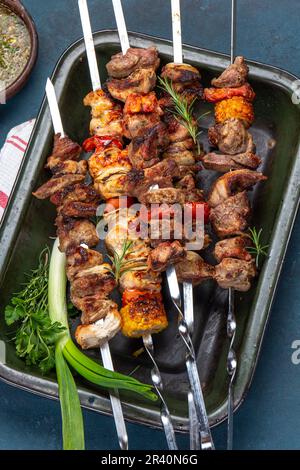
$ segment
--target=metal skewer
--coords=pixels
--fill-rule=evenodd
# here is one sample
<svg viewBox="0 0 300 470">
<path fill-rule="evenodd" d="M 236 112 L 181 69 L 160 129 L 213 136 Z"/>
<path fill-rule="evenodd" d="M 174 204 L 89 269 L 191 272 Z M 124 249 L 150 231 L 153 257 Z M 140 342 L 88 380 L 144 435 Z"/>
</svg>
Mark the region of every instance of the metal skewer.
<svg viewBox="0 0 300 470">
<path fill-rule="evenodd" d="M 178 448 L 176 441 L 176 438 L 168 406 L 163 396 L 163 381 L 156 361 L 154 357 L 154 348 L 152 336 L 149 334 L 142 337 L 145 349 L 153 365 L 151 372 L 151 376 L 152 382 L 161 401 L 160 415 L 162 424 L 167 442 L 168 448 L 171 450 L 177 450 Z M 122 7 L 121 0 L 112 0 L 118 31 L 123 56 L 125 54 L 130 46 L 125 20 Z M 158 189 L 158 185 L 154 185 L 149 189 L 153 190 Z"/>
<path fill-rule="evenodd" d="M 101 88 L 101 82 L 96 57 L 90 21 L 87 3 L 86 0 L 78 0 L 78 3 L 83 31 L 88 60 L 91 79 L 92 82 L 93 92 Z M 121 402 L 119 396 L 118 391 L 114 389 L 114 393 L 110 392 L 110 400 L 120 447 L 123 450 L 128 450 L 128 438 Z M 109 344 L 108 342 L 100 347 L 100 351 L 104 367 L 112 371 L 114 370 Z"/>
<path fill-rule="evenodd" d="M 228 406 L 227 410 L 228 414 L 227 429 L 227 450 L 233 450 L 233 419 L 234 397 L 234 383 L 237 367 L 237 359 L 236 354 L 233 348 L 236 331 L 236 320 L 234 310 L 234 288 L 228 288 L 228 304 L 227 327 L 227 335 L 230 341 L 229 350 L 227 358 L 227 369 L 230 379 L 228 387 Z M 234 62 L 236 45 L 236 0 L 231 0 L 231 39 L 230 52 L 231 64 Z"/>
<path fill-rule="evenodd" d="M 193 295 L 193 286 L 191 281 L 187 281 L 183 283 L 184 316 L 181 307 L 181 298 L 175 268 L 173 266 L 167 269 L 167 277 L 170 291 L 173 302 L 179 314 L 179 332 L 187 348 L 187 352 L 186 364 L 190 385 L 190 391 L 188 397 L 189 409 L 190 435 L 191 445 L 199 446 L 199 437 L 196 437 L 200 428 L 201 445 L 201 449 L 214 449 L 214 446 L 210 430 L 201 384 L 197 367 L 195 353 L 191 337 L 194 326 Z M 173 47 L 174 63 L 183 63 L 181 31 L 181 23 L 180 0 L 171 0 L 173 41 Z M 195 411 L 197 416 L 198 420 L 194 416 Z"/>
</svg>

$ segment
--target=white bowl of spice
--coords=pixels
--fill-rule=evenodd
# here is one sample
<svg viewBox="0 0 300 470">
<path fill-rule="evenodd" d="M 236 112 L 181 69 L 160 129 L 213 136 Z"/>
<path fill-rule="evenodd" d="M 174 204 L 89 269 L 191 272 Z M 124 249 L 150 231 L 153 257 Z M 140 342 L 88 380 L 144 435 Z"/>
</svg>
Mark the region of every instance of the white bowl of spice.
<svg viewBox="0 0 300 470">
<path fill-rule="evenodd" d="M 33 20 L 19 0 L 0 0 L 0 94 L 1 102 L 3 103 L 17 93 L 25 85 L 34 66 L 36 61 L 38 50 L 38 38 L 35 26 Z"/>
</svg>

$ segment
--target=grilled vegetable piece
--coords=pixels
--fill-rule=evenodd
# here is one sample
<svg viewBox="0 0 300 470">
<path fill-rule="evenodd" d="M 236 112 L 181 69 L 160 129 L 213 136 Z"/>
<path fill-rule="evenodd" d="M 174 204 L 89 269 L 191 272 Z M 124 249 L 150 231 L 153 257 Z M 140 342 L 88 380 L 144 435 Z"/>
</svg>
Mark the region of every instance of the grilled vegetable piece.
<svg viewBox="0 0 300 470">
<path fill-rule="evenodd" d="M 230 118 L 225 122 L 221 124 L 217 124 L 209 128 L 208 133 L 209 140 L 212 145 L 219 148 L 219 152 L 226 154 L 233 155 L 248 152 L 254 152 L 255 148 L 252 135 L 248 132 L 245 126 L 244 122 L 238 119 Z"/>
<path fill-rule="evenodd" d="M 232 88 L 239 87 L 245 84 L 247 80 L 249 69 L 245 62 L 244 57 L 240 56 L 235 58 L 234 63 L 229 66 L 218 78 L 214 78 L 212 81 L 212 86 L 219 88 L 227 87 Z"/>
<path fill-rule="evenodd" d="M 255 277 L 256 273 L 255 265 L 254 261 L 246 261 L 234 258 L 224 258 L 215 268 L 215 279 L 219 285 L 221 287 L 225 289 L 229 288 L 233 288 L 236 290 L 244 292 L 249 290 L 251 287 L 251 280 Z"/>
<path fill-rule="evenodd" d="M 161 293 L 143 292 L 137 292 L 133 291 L 130 296 L 130 300 L 126 300 L 127 291 L 123 295 L 123 306 L 120 312 L 122 320 L 122 332 L 125 336 L 137 338 L 145 334 L 153 334 L 159 332 L 168 327 L 168 323 L 163 303 Z"/>
<path fill-rule="evenodd" d="M 247 83 L 239 87 L 233 88 L 204 88 L 204 99 L 209 102 L 217 102 L 234 97 L 235 96 L 240 96 L 251 102 L 255 99 L 255 93 L 251 86 Z"/>
<path fill-rule="evenodd" d="M 115 308 L 103 318 L 99 320 L 92 324 L 84 325 L 79 325 L 76 330 L 75 335 L 76 340 L 83 349 L 87 349 L 98 348 L 115 336 L 120 329 L 121 323 L 121 318 L 118 312 L 117 304 L 115 304 Z"/>
<path fill-rule="evenodd" d="M 115 78 L 123 78 L 127 77 L 131 74 L 136 70 L 141 69 L 145 69 L 149 68 L 155 71 L 158 69 L 160 62 L 157 49 L 154 47 L 150 47 L 145 49 L 131 48 L 127 50 L 126 54 L 119 53 L 112 56 L 111 60 L 106 64 L 107 71 L 109 76 Z"/>
<path fill-rule="evenodd" d="M 251 103 L 244 98 L 240 96 L 235 96 L 231 98 L 223 100 L 215 104 L 215 118 L 217 123 L 222 123 L 230 119 L 238 119 L 242 120 L 247 128 L 250 127 L 254 120 L 254 112 L 252 103 Z"/>
<path fill-rule="evenodd" d="M 39 199 L 46 199 L 55 194 L 56 192 L 61 191 L 68 186 L 76 183 L 83 182 L 85 178 L 85 175 L 69 174 L 61 176 L 55 176 L 53 177 L 45 183 L 32 194 Z"/>
<path fill-rule="evenodd" d="M 156 75 L 153 69 L 138 69 L 131 73 L 128 77 L 120 79 L 116 79 L 112 78 L 108 80 L 107 85 L 109 91 L 112 96 L 116 99 L 125 102 L 129 95 L 133 93 L 139 93 L 146 94 L 155 88 L 156 82 Z"/>
<path fill-rule="evenodd" d="M 175 264 L 182 261 L 186 256 L 186 251 L 185 249 L 178 240 L 172 241 L 174 242 L 167 241 L 160 244 L 150 252 L 148 259 L 148 267 L 152 270 L 158 272 L 162 272 L 166 270 L 169 265 Z"/>
<path fill-rule="evenodd" d="M 186 258 L 182 261 L 176 264 L 176 272 L 179 282 L 190 281 L 195 285 L 197 285 L 208 279 L 214 278 L 215 268 L 204 261 L 200 255 L 192 251 L 187 251 Z"/>
<path fill-rule="evenodd" d="M 264 181 L 268 178 L 261 173 L 246 169 L 236 170 L 225 174 L 218 178 L 213 184 L 208 198 L 208 202 L 210 206 L 214 208 L 220 204 L 225 200 L 237 192 L 242 191 L 246 189 L 250 189 L 252 186 L 260 181 Z"/>
<path fill-rule="evenodd" d="M 218 241 L 215 246 L 214 251 L 214 256 L 219 263 L 225 258 L 235 258 L 247 261 L 250 261 L 252 258 L 250 254 L 246 248 L 251 245 L 251 241 L 248 236 L 238 236 L 226 239 Z"/>
<path fill-rule="evenodd" d="M 207 169 L 216 171 L 221 172 L 227 172 L 233 170 L 246 168 L 254 170 L 258 168 L 261 163 L 260 157 L 255 154 L 251 152 L 247 152 L 239 154 L 233 155 L 228 155 L 211 152 L 203 156 L 201 159 L 203 166 Z"/>
<path fill-rule="evenodd" d="M 219 238 L 227 237 L 229 236 L 238 234 L 247 228 L 251 211 L 249 199 L 246 192 L 242 192 L 228 198 L 211 210 L 210 215 L 210 220 L 213 228 Z"/>
</svg>

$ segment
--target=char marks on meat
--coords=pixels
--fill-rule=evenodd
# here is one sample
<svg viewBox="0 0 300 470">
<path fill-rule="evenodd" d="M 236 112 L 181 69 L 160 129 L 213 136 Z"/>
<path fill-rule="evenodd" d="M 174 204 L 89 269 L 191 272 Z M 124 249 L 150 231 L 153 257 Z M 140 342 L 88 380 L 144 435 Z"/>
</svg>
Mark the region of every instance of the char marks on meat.
<svg viewBox="0 0 300 470">
<path fill-rule="evenodd" d="M 125 102 L 129 95 L 133 93 L 137 93 L 146 94 L 153 90 L 156 84 L 156 75 L 154 70 L 148 69 L 138 69 L 132 73 L 126 78 L 120 79 L 116 79 L 112 78 L 108 80 L 107 85 L 109 91 L 112 96 L 116 99 Z"/>
<path fill-rule="evenodd" d="M 160 153 L 167 147 L 169 142 L 168 133 L 165 125 L 161 122 L 157 122 L 154 126 L 144 129 L 143 136 L 135 137 L 130 144 L 128 150 L 128 156 L 134 168 L 141 169 L 153 166 L 158 162 Z"/>
<path fill-rule="evenodd" d="M 244 57 L 238 56 L 235 60 L 233 64 L 229 65 L 225 70 L 219 77 L 212 80 L 212 85 L 217 88 L 228 87 L 230 88 L 239 87 L 245 84 L 247 81 L 249 69 L 245 62 Z"/>
<path fill-rule="evenodd" d="M 179 282 L 190 281 L 195 285 L 201 284 L 205 280 L 213 278 L 215 273 L 215 268 L 204 261 L 201 256 L 196 253 L 192 251 L 188 251 L 184 260 L 176 264 L 176 272 Z"/>
<path fill-rule="evenodd" d="M 60 132 L 54 136 L 54 144 L 51 156 L 50 155 L 49 159 L 55 158 L 61 161 L 68 160 L 77 160 L 82 152 L 81 146 L 75 142 L 74 142 L 67 136 L 63 137 L 62 138 Z"/>
<path fill-rule="evenodd" d="M 167 241 L 160 244 L 155 248 L 151 251 L 148 260 L 148 267 L 154 271 L 162 272 L 166 270 L 169 265 L 175 264 L 181 261 L 185 258 L 186 254 L 186 250 L 185 249 L 178 240 L 172 241 L 174 242 Z"/>
<path fill-rule="evenodd" d="M 208 202 L 211 207 L 216 207 L 232 195 L 239 191 L 242 191 L 250 188 L 260 181 L 264 181 L 268 178 L 261 173 L 246 169 L 241 170 L 236 170 L 225 174 L 218 178 L 213 184 L 209 195 Z"/>
<path fill-rule="evenodd" d="M 227 237 L 229 236 L 238 234 L 247 228 L 249 219 L 251 212 L 251 208 L 248 197 L 246 192 L 244 191 L 228 198 L 211 210 L 210 215 L 210 220 L 213 228 L 219 238 Z"/>
<path fill-rule="evenodd" d="M 248 252 L 247 247 L 251 246 L 251 241 L 248 236 L 242 235 L 243 236 L 238 236 L 218 241 L 215 246 L 214 251 L 214 256 L 219 263 L 225 258 L 235 258 L 240 259 L 246 261 L 250 261 L 252 258 L 250 253 Z"/>
<path fill-rule="evenodd" d="M 70 282 L 72 281 L 77 273 L 86 269 L 102 264 L 103 260 L 103 256 L 99 252 L 80 246 L 76 246 L 73 251 L 69 251 L 67 258 L 67 276 Z"/>
<path fill-rule="evenodd" d="M 68 255 L 68 252 L 73 251 L 74 247 L 76 247 L 83 243 L 90 247 L 96 246 L 98 244 L 99 240 L 94 224 L 88 220 L 82 219 L 66 218 L 65 220 L 60 214 L 56 219 L 57 230 L 57 234 L 59 238 L 60 244 L 60 250 Z"/>
<path fill-rule="evenodd" d="M 145 69 L 149 68 L 156 71 L 159 66 L 160 62 L 157 49 L 154 47 L 150 47 L 146 49 L 129 48 L 124 56 L 121 52 L 112 56 L 111 60 L 106 64 L 107 71 L 109 76 L 118 79 L 127 77 L 131 74 L 138 69 Z"/>
<path fill-rule="evenodd" d="M 204 167 L 209 170 L 212 170 L 224 173 L 233 170 L 247 168 L 253 170 L 257 169 L 261 162 L 260 157 L 253 153 L 249 152 L 233 155 L 228 155 L 211 152 L 203 156 L 201 159 Z"/>
<path fill-rule="evenodd" d="M 34 192 L 33 194 L 36 198 L 41 199 L 46 199 L 53 195 L 57 192 L 62 190 L 75 183 L 81 182 L 85 179 L 85 175 L 68 174 L 61 176 L 54 176 Z"/>
</svg>

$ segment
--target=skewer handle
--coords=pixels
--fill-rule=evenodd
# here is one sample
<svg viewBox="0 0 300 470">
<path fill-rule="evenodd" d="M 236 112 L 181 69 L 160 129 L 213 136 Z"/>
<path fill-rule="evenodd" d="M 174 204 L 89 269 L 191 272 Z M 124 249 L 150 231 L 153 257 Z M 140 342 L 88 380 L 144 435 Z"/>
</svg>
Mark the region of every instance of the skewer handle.
<svg viewBox="0 0 300 470">
<path fill-rule="evenodd" d="M 235 53 L 236 49 L 236 0 L 231 0 L 231 41 L 230 54 L 231 64 L 233 63 L 235 58 L 236 52 Z"/>
<path fill-rule="evenodd" d="M 123 55 L 125 55 L 127 51 L 130 47 L 128 35 L 124 16 L 121 0 L 112 0 L 114 11 L 116 21 L 117 25 L 120 42 Z"/>
<path fill-rule="evenodd" d="M 152 337 L 151 335 L 144 335 L 143 340 L 144 346 L 153 365 L 151 373 L 152 382 L 161 401 L 161 410 L 160 412 L 161 420 L 164 430 L 169 450 L 178 450 L 174 429 L 172 424 L 171 417 L 167 404 L 162 394 L 163 389 L 163 385 L 161 375 L 158 367 L 156 362 L 154 358 L 154 349 Z"/>
<path fill-rule="evenodd" d="M 128 450 L 128 437 L 125 423 L 121 403 L 118 391 L 114 389 L 114 393 L 110 392 L 110 400 L 116 427 L 120 448 L 123 450 Z M 114 371 L 114 370 L 109 344 L 105 343 L 100 349 L 103 364 L 105 368 L 109 370 Z"/>
<path fill-rule="evenodd" d="M 173 51 L 174 63 L 182 63 L 183 61 L 182 44 L 181 23 L 180 0 L 171 0 L 172 18 L 173 43 Z"/>
<path fill-rule="evenodd" d="M 78 0 L 78 3 L 83 32 L 88 61 L 93 91 L 101 89 L 101 82 L 100 77 L 95 50 L 93 37 L 92 33 L 89 13 L 87 4 L 87 0 Z"/>
<path fill-rule="evenodd" d="M 50 110 L 51 117 L 54 129 L 55 134 L 59 134 L 60 133 L 62 138 L 65 137 L 62 121 L 57 101 L 55 90 L 53 85 L 50 79 L 48 77 L 46 85 L 46 94 Z"/>
</svg>

